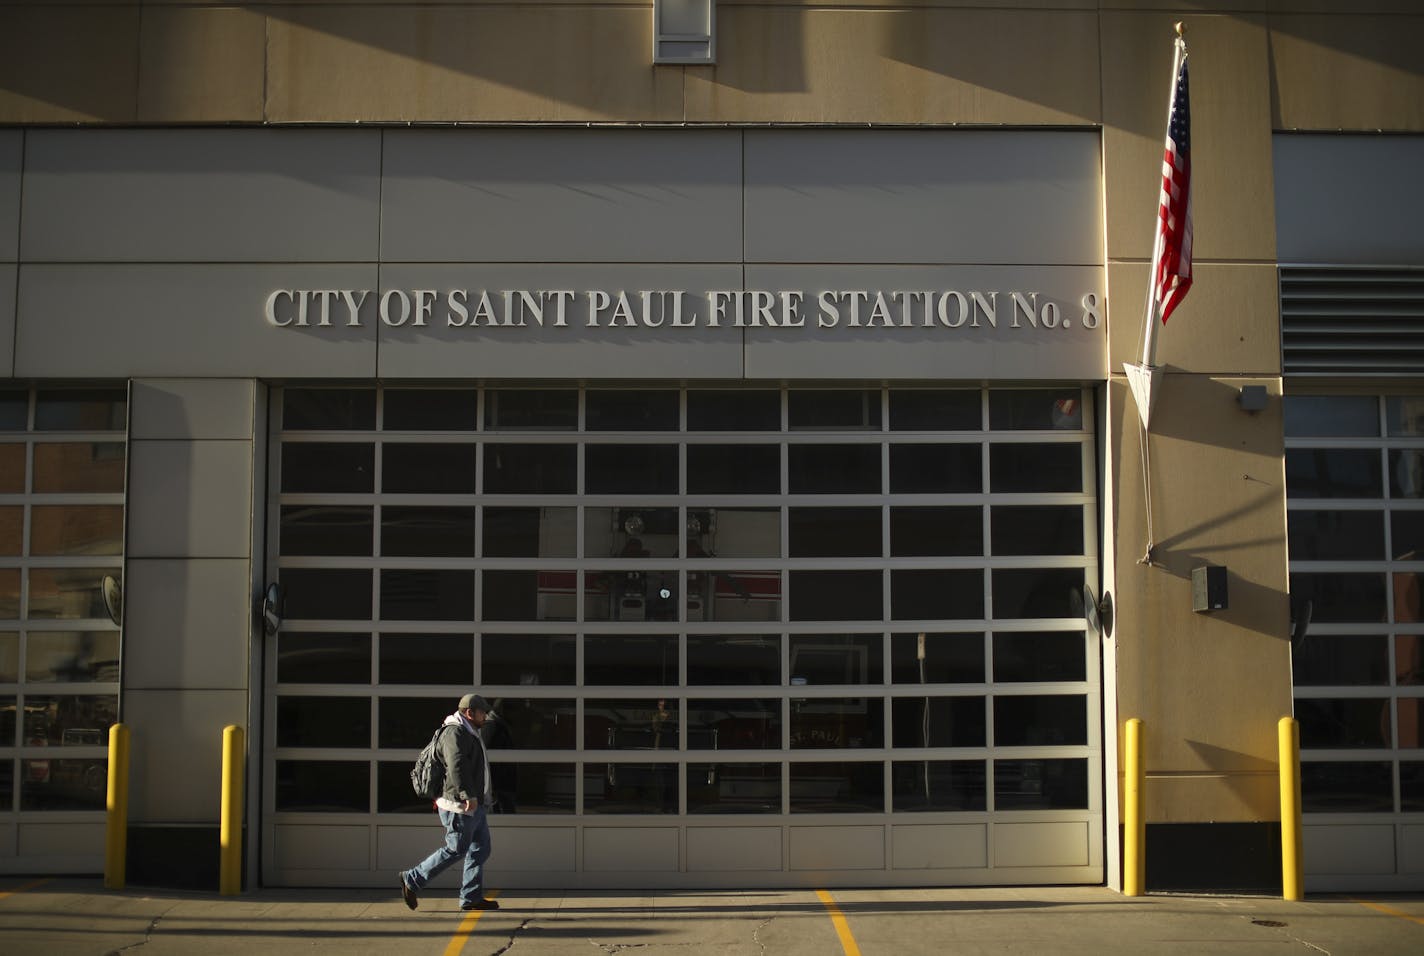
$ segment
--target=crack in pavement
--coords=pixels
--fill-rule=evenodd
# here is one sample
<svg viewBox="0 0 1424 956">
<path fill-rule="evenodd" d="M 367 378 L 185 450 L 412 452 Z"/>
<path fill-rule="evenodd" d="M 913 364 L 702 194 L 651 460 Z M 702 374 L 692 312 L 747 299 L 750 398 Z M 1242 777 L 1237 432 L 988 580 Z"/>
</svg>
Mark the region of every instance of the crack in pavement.
<svg viewBox="0 0 1424 956">
<path fill-rule="evenodd" d="M 145 929 L 143 939 L 116 949 L 108 951 L 104 956 L 118 956 L 118 954 L 146 945 L 150 942 L 154 930 L 163 917 L 161 914 L 152 918 Z"/>
<path fill-rule="evenodd" d="M 533 916 L 525 919 L 509 933 L 509 941 L 505 945 L 491 953 L 491 956 L 502 956 L 510 950 L 516 944 L 518 934 L 526 929 L 534 920 Z"/>
<path fill-rule="evenodd" d="M 1312 950 L 1325 956 L 1331 956 L 1329 951 L 1292 934 L 1286 933 L 1285 935 L 1289 938 Z"/>
<path fill-rule="evenodd" d="M 687 947 L 704 945 L 698 942 L 687 942 L 683 943 L 673 942 L 605 943 L 590 937 L 586 942 L 612 956 L 627 950 L 656 946 L 667 947 Z M 525 919 L 509 933 L 508 941 L 498 949 L 491 952 L 489 956 L 504 956 L 512 950 L 518 941 L 519 934 L 523 932 L 536 922 L 536 916 Z M 758 936 L 776 917 L 768 917 L 757 924 L 752 933 L 752 938 L 762 956 L 767 953 L 766 945 Z M 115 956 L 115 954 L 106 954 L 106 956 Z"/>
<path fill-rule="evenodd" d="M 605 944 L 601 943 L 589 937 L 588 942 L 611 956 L 620 952 L 625 949 L 648 945 L 649 944 Z"/>
<path fill-rule="evenodd" d="M 776 917 L 770 916 L 759 923 L 753 931 L 752 938 L 754 944 L 758 947 L 758 951 L 764 955 L 767 952 L 766 945 L 760 938 L 761 931 L 771 924 Z"/>
<path fill-rule="evenodd" d="M 702 946 L 706 944 L 699 942 L 653 942 L 618 944 L 608 944 L 602 943 L 590 937 L 587 942 L 613 956 L 625 950 L 655 946 L 667 948 L 676 947 L 686 947 Z"/>
<path fill-rule="evenodd" d="M 1277 931 L 1280 935 L 1313 951 L 1327 956 L 1331 956 L 1330 951 L 1314 944 L 1298 936 L 1291 932 L 1287 932 L 1284 923 L 1283 925 L 1266 927 Z M 1263 925 L 1250 915 L 1243 915 L 1239 918 L 1247 920 L 1255 925 Z"/>
</svg>

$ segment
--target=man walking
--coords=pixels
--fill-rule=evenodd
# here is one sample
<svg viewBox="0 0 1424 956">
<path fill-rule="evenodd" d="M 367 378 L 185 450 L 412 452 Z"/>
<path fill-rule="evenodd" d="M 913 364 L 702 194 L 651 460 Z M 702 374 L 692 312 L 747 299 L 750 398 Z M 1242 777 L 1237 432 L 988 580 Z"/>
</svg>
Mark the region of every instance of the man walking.
<svg viewBox="0 0 1424 956">
<path fill-rule="evenodd" d="M 456 861 L 463 858 L 463 878 L 460 892 L 461 910 L 492 910 L 500 908 L 497 901 L 483 897 L 483 865 L 490 856 L 491 848 L 486 806 L 491 790 L 489 766 L 479 731 L 491 713 L 490 704 L 481 696 L 472 692 L 461 697 L 456 712 L 446 717 L 440 731 L 437 746 L 438 757 L 445 770 L 443 790 L 435 802 L 440 820 L 446 831 L 443 844 L 418 865 L 399 874 L 402 899 L 412 911 L 418 907 L 418 895 L 428 882 Z"/>
</svg>

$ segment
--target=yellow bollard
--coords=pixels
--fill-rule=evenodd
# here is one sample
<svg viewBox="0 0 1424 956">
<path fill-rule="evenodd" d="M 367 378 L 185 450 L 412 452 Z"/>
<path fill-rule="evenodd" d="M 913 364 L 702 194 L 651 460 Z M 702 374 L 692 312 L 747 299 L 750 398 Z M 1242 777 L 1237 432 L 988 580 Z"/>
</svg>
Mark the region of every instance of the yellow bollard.
<svg viewBox="0 0 1424 956">
<path fill-rule="evenodd" d="M 1145 877 L 1145 826 L 1142 803 L 1142 721 L 1137 718 L 1127 720 L 1125 728 L 1124 825 L 1123 895 L 1133 897 L 1142 895 Z"/>
<path fill-rule="evenodd" d="M 1288 901 L 1301 901 L 1303 897 L 1303 872 L 1300 763 L 1299 758 L 1299 724 L 1292 717 L 1282 717 L 1278 723 L 1278 736 L 1280 771 L 1281 827 L 1283 898 Z"/>
<path fill-rule="evenodd" d="M 126 846 L 128 805 L 129 751 L 130 731 L 123 723 L 115 723 L 110 727 L 106 808 L 106 837 L 104 883 L 105 889 L 124 890 L 126 882 Z"/>
<path fill-rule="evenodd" d="M 230 725 L 223 730 L 221 815 L 220 824 L 220 895 L 240 895 L 242 884 L 243 785 L 245 754 L 245 732 L 240 726 Z"/>
</svg>

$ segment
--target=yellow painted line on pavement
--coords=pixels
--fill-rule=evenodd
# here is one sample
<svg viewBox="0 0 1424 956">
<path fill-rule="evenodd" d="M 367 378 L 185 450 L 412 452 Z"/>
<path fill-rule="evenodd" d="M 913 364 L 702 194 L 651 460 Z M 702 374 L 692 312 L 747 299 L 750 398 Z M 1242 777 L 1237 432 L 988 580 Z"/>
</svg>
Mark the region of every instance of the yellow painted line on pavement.
<svg viewBox="0 0 1424 956">
<path fill-rule="evenodd" d="M 14 894 L 26 891 L 35 888 L 51 881 L 54 878 L 43 878 L 18 886 L 11 890 L 4 891 L 0 891 L 0 899 L 4 899 Z"/>
<path fill-rule="evenodd" d="M 456 932 L 445 949 L 443 956 L 458 956 L 481 917 L 491 910 L 473 910 L 466 914 Z M 498 897 L 498 890 L 489 893 L 487 898 L 492 899 Z"/>
<path fill-rule="evenodd" d="M 1361 900 L 1354 901 L 1365 907 L 1384 914 L 1400 918 L 1424 925 L 1424 918 L 1414 916 L 1384 904 Z"/>
<path fill-rule="evenodd" d="M 816 890 L 817 894 L 829 913 L 846 956 L 861 956 L 861 952 L 852 934 L 847 921 L 831 894 L 825 890 Z"/>
</svg>

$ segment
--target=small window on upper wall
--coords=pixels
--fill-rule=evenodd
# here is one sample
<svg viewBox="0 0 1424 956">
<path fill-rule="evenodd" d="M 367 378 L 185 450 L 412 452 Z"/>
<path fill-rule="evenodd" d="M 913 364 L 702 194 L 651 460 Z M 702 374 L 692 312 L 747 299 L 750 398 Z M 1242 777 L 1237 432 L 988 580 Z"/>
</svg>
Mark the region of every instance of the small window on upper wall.
<svg viewBox="0 0 1424 956">
<path fill-rule="evenodd" d="M 1289 437 L 1375 437 L 1379 435 L 1379 421 L 1378 402 L 1374 396 L 1321 396 L 1287 395 L 1284 399 L 1284 434 Z"/>
<path fill-rule="evenodd" d="M 1416 437 L 1424 435 L 1424 396 L 1399 396 L 1386 398 L 1386 415 L 1388 435 Z"/>
<path fill-rule="evenodd" d="M 588 390 L 585 399 L 586 428 L 590 431 L 675 431 L 679 426 L 679 393 L 674 390 Z"/>
<path fill-rule="evenodd" d="M 288 430 L 370 430 L 375 428 L 376 395 L 373 389 L 307 388 L 289 388 L 284 391 L 283 408 L 283 427 Z"/>
<path fill-rule="evenodd" d="M 979 390 L 945 390 L 918 389 L 914 390 L 892 390 L 889 394 L 890 430 L 895 431 L 978 431 L 982 429 L 981 394 Z"/>
<path fill-rule="evenodd" d="M 107 431 L 122 430 L 126 425 L 127 394 L 124 388 L 99 388 L 95 389 L 41 389 L 36 392 L 35 430 Z"/>
<path fill-rule="evenodd" d="M 690 390 L 687 394 L 687 426 L 689 431 L 776 431 L 780 429 L 781 419 L 780 393 L 773 390 L 730 390 Z"/>
<path fill-rule="evenodd" d="M 0 391 L 0 431 L 25 431 L 28 423 L 28 393 L 24 391 Z"/>
<path fill-rule="evenodd" d="M 991 390 L 989 394 L 990 428 L 994 430 L 1082 430 L 1082 412 L 1081 389 L 1075 387 L 1066 389 L 1029 389 Z"/>
<path fill-rule="evenodd" d="M 485 427 L 492 430 L 519 429 L 576 430 L 578 421 L 578 392 L 571 389 L 554 390 L 540 389 L 492 389 L 485 392 Z"/>
<path fill-rule="evenodd" d="M 473 389 L 386 389 L 384 393 L 383 428 L 387 430 L 430 431 L 474 431 L 478 425 L 478 392 Z"/>
<path fill-rule="evenodd" d="M 879 430 L 881 425 L 881 392 L 877 389 L 845 389 L 841 390 L 792 390 L 788 395 L 788 422 L 791 430 L 815 430 L 824 429 L 847 430 Z"/>
</svg>

